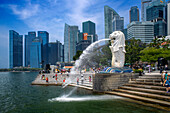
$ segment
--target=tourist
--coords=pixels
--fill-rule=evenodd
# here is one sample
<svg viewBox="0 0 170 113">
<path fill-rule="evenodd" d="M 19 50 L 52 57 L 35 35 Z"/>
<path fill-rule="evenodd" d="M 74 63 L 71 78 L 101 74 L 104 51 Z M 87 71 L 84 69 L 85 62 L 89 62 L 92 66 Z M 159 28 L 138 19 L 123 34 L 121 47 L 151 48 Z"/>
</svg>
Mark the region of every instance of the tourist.
<svg viewBox="0 0 170 113">
<path fill-rule="evenodd" d="M 169 92 L 170 86 L 169 79 L 167 75 L 167 78 L 164 82 L 163 86 L 167 87 L 166 88 L 167 94 Z"/>
<path fill-rule="evenodd" d="M 160 74 L 161 74 L 163 70 L 162 65 L 160 68 Z"/>
<path fill-rule="evenodd" d="M 48 77 L 46 77 L 46 81 L 48 84 Z"/>
<path fill-rule="evenodd" d="M 79 85 L 79 77 L 77 77 L 77 85 Z"/>
<path fill-rule="evenodd" d="M 167 72 L 168 68 L 168 65 L 165 65 L 165 69 Z"/>
<path fill-rule="evenodd" d="M 57 83 L 57 77 L 55 79 L 56 81 L 56 85 Z"/>
<path fill-rule="evenodd" d="M 151 71 L 151 65 L 149 63 L 148 68 L 148 73 L 152 72 Z"/>
<path fill-rule="evenodd" d="M 168 74 L 165 70 L 165 75 L 164 79 L 167 80 L 168 76 L 170 76 L 170 74 Z"/>
<path fill-rule="evenodd" d="M 164 82 L 165 75 L 165 71 L 162 71 L 161 76 L 161 84 L 165 83 Z"/>
<path fill-rule="evenodd" d="M 84 78 L 85 77 L 81 76 L 81 84 L 83 84 Z"/>
<path fill-rule="evenodd" d="M 41 78 L 41 80 L 43 80 L 43 76 L 45 75 L 42 75 Z"/>
<path fill-rule="evenodd" d="M 45 75 L 43 75 L 43 80 L 45 80 Z"/>
<path fill-rule="evenodd" d="M 91 82 L 91 76 L 89 76 L 89 82 Z"/>
<path fill-rule="evenodd" d="M 65 77 L 63 80 L 63 85 L 65 82 Z"/>
</svg>

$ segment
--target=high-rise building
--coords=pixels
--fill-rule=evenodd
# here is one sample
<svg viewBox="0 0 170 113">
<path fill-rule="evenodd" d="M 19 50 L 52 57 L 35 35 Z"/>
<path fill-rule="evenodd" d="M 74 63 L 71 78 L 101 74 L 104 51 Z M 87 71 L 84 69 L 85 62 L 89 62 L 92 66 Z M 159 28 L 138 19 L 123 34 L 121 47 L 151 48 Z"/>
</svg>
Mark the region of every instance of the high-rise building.
<svg viewBox="0 0 170 113">
<path fill-rule="evenodd" d="M 134 22 L 136 21 L 132 22 L 129 24 L 128 23 L 127 30 L 127 38 L 130 39 L 132 38 L 139 39 L 144 43 L 150 43 L 154 38 L 154 23 L 152 22 L 147 21 L 145 22 Z"/>
<path fill-rule="evenodd" d="M 28 35 L 25 35 L 25 67 L 31 66 L 30 65 L 30 49 L 32 42 L 33 39 L 36 38 L 36 32 L 28 32 Z"/>
<path fill-rule="evenodd" d="M 64 62 L 64 45 L 62 45 L 61 48 L 61 62 Z"/>
<path fill-rule="evenodd" d="M 127 29 L 126 27 L 123 31 L 123 32 L 125 36 L 125 40 L 127 40 Z"/>
<path fill-rule="evenodd" d="M 155 2 L 151 2 L 147 8 L 146 6 L 146 20 L 149 21 L 154 22 L 154 36 L 158 38 L 159 37 L 166 36 L 167 32 L 166 21 L 165 17 L 166 18 L 165 6 L 164 1 L 160 2 L 162 1 L 153 1 Z"/>
<path fill-rule="evenodd" d="M 167 35 L 170 35 L 170 0 L 167 4 Z"/>
<path fill-rule="evenodd" d="M 104 6 L 104 11 L 105 25 L 105 38 L 109 38 L 109 36 L 113 31 L 120 30 L 122 31 L 124 27 L 124 18 L 119 16 L 119 14 L 113 9 L 108 6 Z"/>
<path fill-rule="evenodd" d="M 63 45 L 57 40 L 56 42 L 50 42 L 49 45 L 49 64 L 55 65 L 57 62 L 63 62 L 62 58 L 63 60 L 62 55 L 62 49 Z"/>
<path fill-rule="evenodd" d="M 78 37 L 77 43 L 81 41 L 82 39 L 83 41 L 83 32 L 80 32 L 79 30 Z"/>
<path fill-rule="evenodd" d="M 32 41 L 30 49 L 30 67 L 33 68 L 42 68 L 42 39 L 40 38 L 34 38 Z"/>
<path fill-rule="evenodd" d="M 165 5 L 165 0 L 141 0 L 141 19 L 142 21 L 146 21 L 147 20 L 146 17 L 146 8 L 153 2 L 157 2 L 164 3 Z"/>
<path fill-rule="evenodd" d="M 133 8 L 132 6 L 129 12 L 130 22 L 130 23 L 134 21 L 139 21 L 139 10 L 137 6 L 133 6 Z"/>
<path fill-rule="evenodd" d="M 73 61 L 73 57 L 76 53 L 76 45 L 78 37 L 78 31 L 79 33 L 78 28 L 78 26 L 71 26 L 67 24 L 65 24 L 64 37 L 64 60 L 65 62 L 69 62 Z"/>
<path fill-rule="evenodd" d="M 9 67 L 11 68 L 23 66 L 23 36 L 18 34 L 17 32 L 13 30 L 9 30 Z"/>
<path fill-rule="evenodd" d="M 116 31 L 123 31 L 124 27 L 124 17 L 121 17 L 117 15 L 115 17 L 114 15 L 113 24 L 113 32 Z"/>
<path fill-rule="evenodd" d="M 83 33 L 88 33 L 88 35 L 93 35 L 93 42 L 97 41 L 95 39 L 96 30 L 95 29 L 95 23 L 94 23 L 91 21 L 90 21 L 83 22 L 83 26 L 82 24 L 83 28 L 82 26 L 83 30 L 82 29 Z"/>
<path fill-rule="evenodd" d="M 153 1 L 151 0 L 141 0 L 141 21 L 146 21 L 146 8 L 149 4 L 149 3 Z"/>
<path fill-rule="evenodd" d="M 42 39 L 42 44 L 43 48 L 42 51 L 43 49 L 42 56 L 42 60 L 43 64 L 41 65 L 45 66 L 44 65 L 49 63 L 48 60 L 48 54 L 49 56 L 48 52 L 48 48 L 49 38 L 49 33 L 46 31 L 38 31 L 38 37 Z"/>
<path fill-rule="evenodd" d="M 84 51 L 91 43 L 91 41 L 89 40 L 81 40 L 78 44 L 77 42 L 76 48 L 77 52 L 79 50 L 80 51 Z"/>
</svg>

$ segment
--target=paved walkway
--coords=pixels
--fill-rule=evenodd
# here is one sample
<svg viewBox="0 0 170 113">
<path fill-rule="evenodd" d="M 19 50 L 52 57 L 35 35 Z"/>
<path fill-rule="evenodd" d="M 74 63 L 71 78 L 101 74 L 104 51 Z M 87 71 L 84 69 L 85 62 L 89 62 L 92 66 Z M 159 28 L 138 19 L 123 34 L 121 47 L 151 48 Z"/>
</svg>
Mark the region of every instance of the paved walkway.
<svg viewBox="0 0 170 113">
<path fill-rule="evenodd" d="M 32 85 L 62 85 L 63 83 L 64 78 L 67 84 L 68 82 L 71 77 L 71 75 L 73 80 L 74 78 L 74 83 L 72 83 L 72 85 L 77 84 L 77 77 L 79 77 L 79 87 L 80 85 L 85 86 L 85 85 L 92 88 L 92 80 L 89 84 L 89 77 L 90 75 L 92 79 L 92 74 L 94 73 L 85 73 L 83 74 L 84 78 L 84 82 L 85 83 L 81 84 L 81 78 L 80 74 L 75 75 L 77 74 L 75 74 L 73 75 L 66 73 L 60 74 L 62 73 L 49 73 L 51 74 L 44 73 L 46 79 L 47 76 L 48 78 L 48 82 L 45 81 L 47 80 L 42 80 L 42 75 L 44 74 L 39 74 L 36 78 L 32 83 Z M 57 74 L 57 80 L 56 82 L 56 78 L 55 74 Z"/>
</svg>

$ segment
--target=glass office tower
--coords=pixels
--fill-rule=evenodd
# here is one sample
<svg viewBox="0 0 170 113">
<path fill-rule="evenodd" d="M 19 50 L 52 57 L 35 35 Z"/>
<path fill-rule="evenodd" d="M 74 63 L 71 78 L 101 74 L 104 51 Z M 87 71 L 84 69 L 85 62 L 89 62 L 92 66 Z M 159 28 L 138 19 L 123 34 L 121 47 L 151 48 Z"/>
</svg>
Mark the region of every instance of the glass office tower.
<svg viewBox="0 0 170 113">
<path fill-rule="evenodd" d="M 141 0 L 141 21 L 146 21 L 146 8 L 149 4 L 149 3 L 153 1 L 151 0 Z"/>
<path fill-rule="evenodd" d="M 96 38 L 95 39 L 96 32 L 95 27 L 95 23 L 94 23 L 91 21 L 90 21 L 83 22 L 83 26 L 82 24 L 83 28 L 83 33 L 88 33 L 88 35 L 93 35 L 93 42 L 97 41 L 95 40 Z"/>
<path fill-rule="evenodd" d="M 33 39 L 36 38 L 36 32 L 28 32 L 28 35 L 25 35 L 25 67 L 31 66 L 30 65 L 30 49 L 32 42 Z"/>
<path fill-rule="evenodd" d="M 48 60 L 49 59 L 48 56 L 49 55 L 48 50 L 49 37 L 49 33 L 46 31 L 38 31 L 38 37 L 42 39 L 42 47 L 43 45 L 42 54 L 42 60 L 43 64 L 41 65 L 45 66 L 44 65 L 49 63 Z"/>
<path fill-rule="evenodd" d="M 132 38 L 139 39 L 144 43 L 150 43 L 154 38 L 154 23 L 152 22 L 147 21 L 145 22 L 137 22 L 134 21 L 130 23 L 127 27 L 127 38 L 130 39 Z"/>
<path fill-rule="evenodd" d="M 60 43 L 57 39 L 56 42 L 50 42 L 49 45 L 49 64 L 56 65 L 57 62 L 62 62 L 62 43 Z"/>
<path fill-rule="evenodd" d="M 165 5 L 163 1 L 162 2 L 160 1 L 155 1 L 151 3 L 150 3 L 148 7 L 146 9 L 146 17 L 147 21 L 155 22 L 154 23 L 154 36 L 157 38 L 164 36 L 168 35 L 167 34 L 167 25 L 165 17 L 166 16 Z"/>
<path fill-rule="evenodd" d="M 119 14 L 113 9 L 108 6 L 104 6 L 104 11 L 105 25 L 105 38 L 109 38 L 109 35 L 114 31 L 119 30 L 123 31 L 124 25 L 124 18 L 119 16 Z"/>
<path fill-rule="evenodd" d="M 129 14 L 130 19 L 130 23 L 134 21 L 139 21 L 139 10 L 137 6 L 133 6 L 133 8 L 132 6 L 129 12 L 130 16 Z"/>
<path fill-rule="evenodd" d="M 114 15 L 113 24 L 113 31 L 111 32 L 118 31 L 122 31 L 123 33 L 124 25 L 124 17 L 121 17 L 117 15 L 115 17 Z"/>
<path fill-rule="evenodd" d="M 32 43 L 30 49 L 30 67 L 33 68 L 42 68 L 42 39 L 40 38 L 36 38 L 32 40 Z"/>
<path fill-rule="evenodd" d="M 17 32 L 13 30 L 9 30 L 9 68 L 11 68 L 23 66 L 23 36 L 18 34 Z"/>
<path fill-rule="evenodd" d="M 78 28 L 78 26 L 71 26 L 67 24 L 65 24 L 64 35 L 64 60 L 65 62 L 69 62 L 73 61 L 73 57 L 76 53 L 76 45 L 78 37 L 78 31 L 79 33 Z"/>
</svg>

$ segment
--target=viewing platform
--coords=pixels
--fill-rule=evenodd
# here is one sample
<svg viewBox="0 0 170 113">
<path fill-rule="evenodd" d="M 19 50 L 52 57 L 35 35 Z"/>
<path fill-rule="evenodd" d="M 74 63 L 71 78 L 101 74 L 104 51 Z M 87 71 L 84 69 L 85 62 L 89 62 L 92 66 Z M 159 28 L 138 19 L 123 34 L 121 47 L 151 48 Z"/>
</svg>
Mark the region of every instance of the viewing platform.
<svg viewBox="0 0 170 113">
<path fill-rule="evenodd" d="M 160 73 L 156 72 L 157 73 L 152 72 L 154 73 L 145 73 L 145 75 L 141 76 L 138 78 L 131 79 L 130 81 L 122 86 L 121 86 L 116 89 L 115 89 L 108 91 L 103 91 L 103 94 L 108 94 L 120 96 L 132 99 L 134 101 L 144 105 L 147 103 L 148 106 L 154 107 L 167 110 L 170 111 L 170 91 L 168 94 L 166 91 L 165 86 L 164 88 L 160 82 L 161 78 Z M 63 80 L 65 77 L 67 81 L 67 78 L 72 75 L 67 76 L 69 75 L 67 73 L 63 74 L 57 73 L 57 78 L 58 76 L 57 83 L 56 85 L 55 74 L 56 73 L 53 73 L 49 74 L 44 74 L 45 76 L 49 78 L 49 82 L 47 84 L 46 81 L 41 79 L 41 75 L 39 74 L 36 79 L 32 82 L 32 85 L 43 85 L 50 86 L 48 85 L 59 86 L 57 85 L 61 86 L 63 84 Z M 76 83 L 69 84 L 69 86 L 72 86 L 88 90 L 93 91 L 93 79 L 90 83 L 88 77 L 93 75 L 93 73 L 86 73 L 84 74 L 83 74 L 85 78 L 83 84 L 81 84 L 81 78 L 79 81 L 79 85 Z"/>
</svg>

